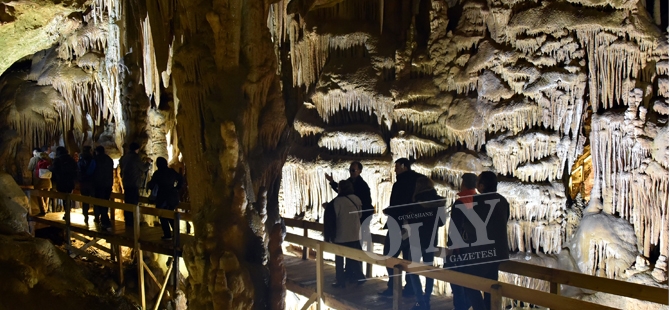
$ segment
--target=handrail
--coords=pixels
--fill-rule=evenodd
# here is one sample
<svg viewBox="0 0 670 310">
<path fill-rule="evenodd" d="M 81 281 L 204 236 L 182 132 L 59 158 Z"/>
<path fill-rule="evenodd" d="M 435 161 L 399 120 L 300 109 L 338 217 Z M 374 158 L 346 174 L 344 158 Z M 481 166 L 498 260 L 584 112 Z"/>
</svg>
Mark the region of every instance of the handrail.
<svg viewBox="0 0 670 310">
<path fill-rule="evenodd" d="M 410 261 L 392 257 L 386 257 L 382 260 L 377 260 L 364 251 L 322 241 L 316 240 L 293 234 L 287 233 L 285 241 L 316 248 L 342 256 L 373 264 L 385 266 L 391 268 L 397 268 L 403 271 L 418 273 L 427 277 L 490 293 L 499 293 L 500 298 L 505 297 L 528 302 L 537 305 L 557 309 L 617 309 L 611 307 L 553 294 L 475 276 L 451 270 L 418 264 L 414 264 Z"/>
<path fill-rule="evenodd" d="M 668 289 L 611 279 L 558 269 L 550 268 L 511 260 L 500 264 L 500 270 L 506 272 L 547 281 L 553 284 L 562 284 L 626 297 L 668 305 Z M 287 218 L 283 218 L 286 226 L 289 226 L 323 232 L 323 224 L 319 223 Z M 384 244 L 385 236 L 372 234 L 372 242 Z M 448 249 L 441 247 L 436 247 L 441 251 L 448 251 Z M 313 249 L 314 245 L 305 245 Z M 557 290 L 555 294 L 561 293 Z M 370 263 L 377 264 L 375 261 Z M 359 257 L 351 257 L 357 259 Z"/>
<path fill-rule="evenodd" d="M 63 193 L 54 191 L 36 190 L 26 190 L 32 195 L 57 199 L 61 199 L 65 200 L 69 198 L 73 201 L 77 201 L 110 208 L 120 209 L 129 212 L 135 212 L 135 205 L 123 203 L 86 196 L 75 194 Z M 140 214 L 148 214 L 171 219 L 175 219 L 175 213 L 179 213 L 181 220 L 190 221 L 192 220 L 191 214 L 179 211 L 178 209 L 172 210 L 161 209 L 146 207 L 139 207 Z M 124 197 L 119 198 L 118 193 L 113 193 L 116 194 L 109 198 L 112 199 L 121 199 Z M 148 201 L 146 197 L 141 197 L 143 198 Z"/>
</svg>

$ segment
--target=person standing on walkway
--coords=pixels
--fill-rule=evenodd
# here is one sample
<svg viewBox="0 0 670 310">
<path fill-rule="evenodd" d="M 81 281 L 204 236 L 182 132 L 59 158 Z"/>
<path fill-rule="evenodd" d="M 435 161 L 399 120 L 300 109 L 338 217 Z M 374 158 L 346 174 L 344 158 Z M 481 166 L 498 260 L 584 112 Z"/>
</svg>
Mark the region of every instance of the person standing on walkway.
<svg viewBox="0 0 670 310">
<path fill-rule="evenodd" d="M 56 150 L 56 156 L 49 168 L 52 173 L 52 178 L 55 183 L 55 187 L 58 192 L 71 194 L 74 189 L 77 176 L 77 164 L 74 160 L 68 153 L 65 147 L 58 147 Z M 60 211 L 59 209 L 54 211 Z"/>
<path fill-rule="evenodd" d="M 93 174 L 94 166 L 92 166 L 93 158 L 91 151 L 91 146 L 84 146 L 79 160 L 77 164 L 79 172 L 79 182 L 81 195 L 85 196 L 94 197 L 95 193 Z M 91 205 L 87 203 L 82 203 L 82 213 L 84 216 L 84 221 L 87 226 L 88 224 L 88 217 L 90 206 Z M 94 218 L 98 218 L 96 215 Z"/>
<path fill-rule="evenodd" d="M 146 175 L 152 163 L 150 159 L 146 162 L 142 161 L 139 155 L 139 151 L 140 147 L 138 143 L 134 142 L 129 145 L 129 151 L 121 157 L 120 161 L 121 175 L 124 192 L 124 203 L 135 205 L 139 203 L 140 193 L 140 188 L 142 188 L 146 179 Z M 125 227 L 133 227 L 133 213 L 128 211 L 124 211 Z"/>
<path fill-rule="evenodd" d="M 95 155 L 92 163 L 93 167 L 93 177 L 95 198 L 107 200 L 111 197 L 114 175 L 114 167 L 113 160 L 106 154 L 103 146 L 99 146 L 95 148 Z M 98 216 L 99 214 L 101 227 L 105 230 L 110 231 L 111 229 L 111 223 L 107 207 L 99 206 L 94 206 L 94 210 L 97 209 L 96 216 Z"/>
<path fill-rule="evenodd" d="M 475 195 L 477 195 L 476 189 L 477 183 L 477 175 L 470 173 L 464 173 L 461 179 L 461 185 L 460 190 L 457 194 L 459 198 L 454 202 L 451 208 L 452 212 L 457 209 L 459 205 L 462 205 L 469 209 L 473 208 L 473 202 Z M 469 309 L 471 305 L 465 293 L 464 287 L 451 283 L 450 284 L 453 296 L 454 310 L 465 310 Z M 456 220 L 460 223 L 453 222 L 457 229 L 457 230 L 462 231 L 464 223 L 460 222 L 466 218 L 457 216 Z M 446 259 L 445 264 L 447 268 L 453 267 L 455 266 Z M 461 249 L 455 249 L 451 252 L 456 255 L 461 253 Z M 449 238 L 448 246 L 452 246 L 451 238 Z"/>
<path fill-rule="evenodd" d="M 452 210 L 452 220 L 457 227 L 464 243 L 471 246 L 461 248 L 460 253 L 446 257 L 448 261 L 458 261 L 462 267 L 456 268 L 455 271 L 461 272 L 498 281 L 499 263 L 509 259 L 509 252 L 507 226 L 510 212 L 508 201 L 501 195 L 497 193 L 497 177 L 495 173 L 490 171 L 485 171 L 480 174 L 477 180 L 477 190 L 481 193 L 473 198 L 471 209 L 466 206 L 458 207 Z M 489 293 L 485 293 L 483 299 L 481 291 L 468 288 L 463 288 L 465 294 L 474 310 L 490 310 L 491 304 L 491 297 Z M 485 231 L 483 227 L 476 228 L 470 219 L 476 216 L 480 218 L 479 223 L 487 223 L 485 229 L 486 237 L 494 242 L 476 246 L 470 244 L 477 243 L 477 238 L 485 238 L 477 235 Z M 478 253 L 487 253 L 487 255 L 473 255 Z"/>
<path fill-rule="evenodd" d="M 51 161 L 46 152 L 40 152 L 40 158 L 36 166 L 33 173 L 33 177 L 35 189 L 47 191 L 52 187 L 51 177 L 46 178 L 41 177 L 40 172 L 41 169 L 48 171 L 48 167 L 51 165 Z M 39 216 L 45 216 L 48 210 L 49 198 L 45 197 L 37 197 L 38 206 L 40 210 Z"/>
<path fill-rule="evenodd" d="M 426 249 L 436 247 L 438 239 L 437 235 L 439 226 L 444 226 L 443 221 L 436 222 L 436 220 L 445 218 L 437 215 L 444 211 L 445 202 L 444 198 L 438 195 L 432 180 L 425 176 L 421 176 L 417 179 L 413 197 L 415 205 L 408 205 L 411 209 L 408 224 L 421 223 L 418 229 L 418 240 L 414 237 L 410 236 L 410 246 L 412 261 L 415 263 L 421 263 L 421 259 L 425 265 L 432 266 L 434 259 L 434 252 Z M 418 274 L 412 273 L 409 276 L 415 296 L 417 301 L 412 310 L 430 310 L 430 301 L 434 284 L 434 279 L 429 277 L 425 277 L 425 295 L 422 289 L 422 285 Z"/>
<path fill-rule="evenodd" d="M 387 216 L 387 223 L 382 229 L 388 229 L 388 221 L 395 220 L 401 228 L 404 222 L 405 208 L 402 207 L 413 203 L 413 196 L 416 184 L 416 180 L 423 175 L 411 170 L 411 161 L 406 158 L 401 158 L 395 161 L 395 165 L 396 181 L 392 188 L 389 206 L 383 211 Z M 391 254 L 390 242 L 390 238 L 395 236 L 390 235 L 391 231 L 387 231 L 384 247 L 384 256 L 398 257 L 402 253 L 404 260 L 411 260 L 410 250 L 408 237 L 407 233 L 403 228 L 401 245 L 399 250 Z M 390 279 L 387 283 L 387 289 L 379 293 L 382 296 L 393 296 L 393 279 L 394 273 L 393 268 L 386 268 Z M 405 280 L 406 283 L 403 292 L 403 296 L 413 296 L 414 292 L 411 281 L 406 273 Z"/>
<path fill-rule="evenodd" d="M 168 167 L 167 159 L 159 156 L 156 160 L 157 169 L 153 174 L 151 179 L 147 185 L 152 191 L 152 195 L 155 195 L 155 202 L 157 209 L 173 210 L 179 205 L 179 191 L 183 184 L 183 180 L 180 174 Z M 174 219 L 169 219 L 160 217 L 160 221 L 164 234 L 162 238 L 164 240 L 172 240 L 172 230 L 175 226 Z"/>
<path fill-rule="evenodd" d="M 353 184 L 347 180 L 343 180 L 338 183 L 338 196 L 329 203 L 332 205 L 335 223 L 335 235 L 332 242 L 336 244 L 360 250 L 361 248 L 360 240 L 361 236 L 360 227 L 360 221 L 362 204 L 360 200 L 354 193 Z M 344 257 L 336 255 L 335 259 L 336 275 L 336 282 L 331 285 L 335 287 L 345 288 L 347 279 L 355 279 L 363 277 L 361 262 L 347 258 L 345 266 Z M 364 282 L 357 282 L 360 284 Z"/>
<path fill-rule="evenodd" d="M 363 165 L 357 161 L 353 161 L 349 167 L 349 172 L 350 176 L 347 180 L 353 185 L 354 194 L 359 198 L 362 204 L 360 218 L 361 225 L 370 216 L 374 213 L 374 207 L 372 206 L 372 202 L 370 189 L 366 181 L 361 176 Z M 346 272 L 349 282 L 358 282 L 359 284 L 365 281 L 365 276 L 362 272 L 362 267 L 361 269 L 361 273 L 352 273 L 347 270 Z M 335 182 L 331 174 L 325 174 L 325 176 L 333 190 L 339 193 L 338 188 L 338 183 Z M 357 262 L 351 259 L 347 259 L 347 266 L 355 264 Z M 361 265 L 361 262 L 357 263 Z"/>
</svg>

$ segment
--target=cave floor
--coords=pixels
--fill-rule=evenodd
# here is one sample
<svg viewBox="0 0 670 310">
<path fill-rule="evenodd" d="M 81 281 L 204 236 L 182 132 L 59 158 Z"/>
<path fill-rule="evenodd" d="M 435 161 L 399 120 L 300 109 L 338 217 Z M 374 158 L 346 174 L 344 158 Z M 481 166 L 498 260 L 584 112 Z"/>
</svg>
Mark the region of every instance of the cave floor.
<svg viewBox="0 0 670 310">
<path fill-rule="evenodd" d="M 99 225 L 93 223 L 92 216 L 89 219 L 89 225 L 84 224 L 84 217 L 81 213 L 71 212 L 71 232 L 78 233 L 90 237 L 105 239 L 107 242 L 129 247 L 134 247 L 134 230 L 130 227 L 125 227 L 125 222 L 121 221 L 114 221 L 112 226 L 112 231 L 108 231 L 101 229 Z M 153 227 L 142 225 L 140 228 L 140 236 L 139 241 L 141 250 L 168 255 L 173 255 L 173 251 L 175 247 L 174 241 L 166 241 L 160 240 L 163 234 L 160 226 Z M 30 220 L 36 222 L 36 228 L 45 225 L 65 229 L 64 212 L 51 212 L 41 217 L 31 216 Z M 180 236 L 180 243 L 177 247 L 177 255 L 181 256 L 182 251 L 184 244 L 193 242 L 194 237 L 188 234 L 184 234 L 182 229 Z M 186 225 L 181 225 L 182 228 Z"/>
<path fill-rule="evenodd" d="M 333 262 L 326 262 L 324 265 L 325 281 L 324 290 L 324 302 L 329 307 L 337 309 L 393 309 L 393 298 L 381 296 L 377 293 L 387 289 L 386 278 L 369 278 L 364 284 L 358 285 L 353 284 L 349 285 L 345 288 L 335 288 L 330 285 L 335 281 L 335 268 Z M 316 291 L 316 261 L 312 259 L 304 260 L 298 257 L 287 254 L 284 258 L 284 262 L 287 274 L 286 286 L 288 290 L 303 296 L 308 297 Z M 453 309 L 453 304 L 451 296 L 445 296 L 433 295 L 431 298 L 431 309 Z M 415 303 L 415 297 L 402 297 L 399 309 L 410 309 Z"/>
</svg>

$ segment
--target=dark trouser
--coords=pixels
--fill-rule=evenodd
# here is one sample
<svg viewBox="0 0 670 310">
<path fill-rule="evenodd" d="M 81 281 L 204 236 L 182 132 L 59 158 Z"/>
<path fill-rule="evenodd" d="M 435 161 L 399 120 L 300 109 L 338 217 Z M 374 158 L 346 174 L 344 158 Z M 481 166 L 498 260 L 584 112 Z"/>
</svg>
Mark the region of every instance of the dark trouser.
<svg viewBox="0 0 670 310">
<path fill-rule="evenodd" d="M 111 226 L 110 218 L 108 212 L 109 212 L 107 207 L 97 206 L 97 204 L 94 208 L 95 217 L 100 216 L 101 225 L 106 226 Z M 112 187 L 97 187 L 94 189 L 95 197 L 104 200 L 109 200 L 111 196 L 112 191 Z"/>
<path fill-rule="evenodd" d="M 499 262 L 494 262 L 496 263 L 483 264 L 464 267 L 463 269 L 457 269 L 457 271 L 498 281 Z M 489 293 L 485 293 L 482 299 L 482 292 L 480 291 L 464 287 L 463 289 L 466 296 L 471 305 L 474 310 L 491 310 L 491 297 Z"/>
<path fill-rule="evenodd" d="M 434 279 L 432 278 L 426 277 L 426 283 L 425 287 L 426 289 L 425 296 L 423 292 L 419 276 L 420 275 L 412 273 L 413 274 L 407 274 L 411 282 L 417 301 L 422 304 L 424 303 L 428 304 L 430 301 L 430 297 L 432 294 L 434 283 Z M 424 264 L 431 266 L 434 259 L 434 252 L 427 253 L 425 249 L 421 248 L 421 253 L 423 260 Z M 419 258 L 412 261 L 419 263 Z"/>
<path fill-rule="evenodd" d="M 466 310 L 470 309 L 470 304 L 469 300 L 466 295 L 464 289 L 464 287 L 450 283 L 451 288 L 453 296 L 453 298 L 454 310 Z"/>
<path fill-rule="evenodd" d="M 171 219 L 160 217 L 160 221 L 161 225 L 164 235 L 164 237 L 171 237 L 172 235 L 172 231 L 175 225 L 174 219 Z M 157 203 L 157 208 L 168 210 L 173 210 L 176 208 L 170 206 L 166 203 L 161 203 L 160 207 L 159 208 Z"/>
<path fill-rule="evenodd" d="M 344 257 L 340 256 L 335 256 L 336 276 L 336 281 L 339 283 L 344 283 L 347 278 L 356 280 L 360 279 L 364 277 L 362 271 L 362 263 L 358 261 L 348 258 L 346 258 L 346 270 L 345 265 Z M 351 241 L 353 242 L 336 243 L 336 244 L 360 250 L 362 249 L 359 241 Z"/>
<path fill-rule="evenodd" d="M 399 251 L 394 253 L 390 253 L 390 241 L 389 232 L 387 232 L 384 245 L 384 255 L 387 256 L 398 257 L 402 252 L 403 259 L 407 260 L 411 260 L 410 249 L 408 239 L 402 241 L 400 247 Z M 387 270 L 389 277 L 387 284 L 388 289 L 391 290 L 394 288 L 393 279 L 394 273 L 393 268 L 387 268 Z M 405 274 L 405 289 L 412 290 L 412 284 L 408 274 Z"/>
<path fill-rule="evenodd" d="M 95 193 L 95 189 L 94 189 L 93 185 L 87 183 L 83 183 L 81 184 L 80 185 L 80 189 L 81 195 L 85 196 L 94 197 Z M 90 204 L 86 203 L 82 203 L 82 214 L 84 215 L 85 221 L 88 221 L 88 217 L 90 206 Z"/>
<path fill-rule="evenodd" d="M 124 203 L 129 204 L 137 205 L 139 202 L 140 193 L 139 192 L 139 188 L 135 187 L 124 187 Z M 124 215 L 125 225 L 127 227 L 133 226 L 133 212 L 128 211 L 124 211 Z"/>
</svg>

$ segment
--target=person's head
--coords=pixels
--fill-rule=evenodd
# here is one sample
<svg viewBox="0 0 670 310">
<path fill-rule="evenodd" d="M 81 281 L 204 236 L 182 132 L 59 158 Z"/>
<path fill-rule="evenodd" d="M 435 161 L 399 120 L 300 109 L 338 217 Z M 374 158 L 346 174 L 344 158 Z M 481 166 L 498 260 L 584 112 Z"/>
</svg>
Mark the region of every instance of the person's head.
<svg viewBox="0 0 670 310">
<path fill-rule="evenodd" d="M 40 156 L 41 151 L 42 152 L 40 148 L 34 148 L 32 152 L 33 156 Z"/>
<path fill-rule="evenodd" d="M 497 176 L 494 172 L 490 171 L 483 171 L 479 176 L 477 180 L 477 190 L 481 193 L 488 193 L 497 191 Z"/>
<path fill-rule="evenodd" d="M 62 156 L 68 154 L 67 150 L 66 148 L 61 146 L 62 147 L 57 147 L 56 152 L 56 156 L 59 157 L 57 156 Z"/>
<path fill-rule="evenodd" d="M 429 177 L 425 176 L 420 176 L 416 181 L 415 190 L 413 195 L 416 196 L 416 195 L 434 190 L 434 184 L 432 180 Z"/>
<path fill-rule="evenodd" d="M 45 146 L 42 148 L 43 152 L 46 152 L 47 154 L 51 153 L 51 146 Z"/>
<path fill-rule="evenodd" d="M 134 142 L 132 142 L 129 147 L 130 152 L 138 153 L 140 148 L 140 145 L 138 143 Z"/>
<path fill-rule="evenodd" d="M 464 173 L 461 179 L 462 179 L 461 186 L 461 191 L 466 190 L 472 190 L 476 188 L 477 186 L 477 175 L 473 173 Z"/>
<path fill-rule="evenodd" d="M 407 171 L 411 170 L 411 162 L 409 159 L 405 158 L 401 158 L 395 161 L 395 171 L 396 175 L 398 175 Z"/>
<path fill-rule="evenodd" d="M 163 169 L 168 168 L 168 164 L 167 159 L 166 159 L 163 157 L 158 157 L 156 160 L 156 165 L 158 169 Z"/>
<path fill-rule="evenodd" d="M 82 151 L 82 155 L 87 154 L 91 155 L 92 150 L 91 146 L 87 146 L 89 145 L 85 146 L 84 146 Z"/>
<path fill-rule="evenodd" d="M 48 153 L 44 152 L 41 152 L 39 155 L 41 160 L 49 160 L 49 158 Z"/>
<path fill-rule="evenodd" d="M 351 195 L 349 194 L 354 194 L 354 190 L 353 185 L 350 181 L 346 180 L 343 180 L 339 182 L 338 187 L 338 193 L 340 196 Z"/>
<path fill-rule="evenodd" d="M 349 168 L 350 177 L 354 178 L 359 177 L 362 171 L 363 167 L 363 165 L 359 162 L 355 161 L 357 162 L 352 162 Z"/>
<path fill-rule="evenodd" d="M 95 154 L 98 155 L 104 155 L 105 153 L 105 149 L 104 147 L 100 145 L 95 148 Z"/>
</svg>

